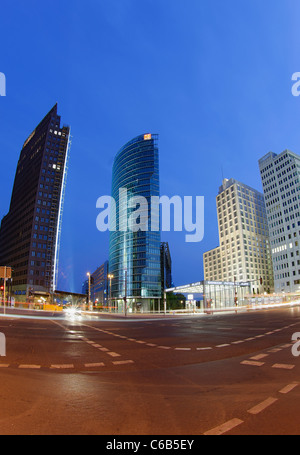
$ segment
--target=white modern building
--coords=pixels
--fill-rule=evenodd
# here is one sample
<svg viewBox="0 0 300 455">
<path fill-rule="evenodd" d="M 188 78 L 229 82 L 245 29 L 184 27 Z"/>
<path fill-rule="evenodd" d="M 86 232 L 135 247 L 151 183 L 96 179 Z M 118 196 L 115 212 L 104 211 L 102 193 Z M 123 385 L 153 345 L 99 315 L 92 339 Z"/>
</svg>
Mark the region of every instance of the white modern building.
<svg viewBox="0 0 300 455">
<path fill-rule="evenodd" d="M 212 250 L 205 252 L 203 256 L 204 268 L 204 277 L 205 281 L 242 282 L 251 282 L 251 292 L 257 294 L 273 292 L 274 287 L 272 263 L 265 204 L 263 194 L 244 184 L 233 179 L 224 179 L 216 199 L 219 233 L 219 246 Z"/>
<path fill-rule="evenodd" d="M 265 200 L 266 206 L 274 273 L 275 292 L 300 292 L 300 210 L 299 206 L 300 194 L 300 156 L 288 150 L 286 150 L 278 155 L 271 152 L 267 154 L 259 160 L 259 165 Z"/>
</svg>

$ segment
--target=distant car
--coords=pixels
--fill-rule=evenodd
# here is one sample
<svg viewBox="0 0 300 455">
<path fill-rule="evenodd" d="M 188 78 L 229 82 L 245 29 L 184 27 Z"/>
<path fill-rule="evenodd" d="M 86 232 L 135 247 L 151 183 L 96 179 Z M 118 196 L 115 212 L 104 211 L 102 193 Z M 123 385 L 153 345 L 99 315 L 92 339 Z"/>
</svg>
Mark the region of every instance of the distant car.
<svg viewBox="0 0 300 455">
<path fill-rule="evenodd" d="M 66 306 L 64 310 L 67 315 L 70 316 L 80 316 L 81 314 L 81 309 L 77 307 L 70 306 Z"/>
</svg>

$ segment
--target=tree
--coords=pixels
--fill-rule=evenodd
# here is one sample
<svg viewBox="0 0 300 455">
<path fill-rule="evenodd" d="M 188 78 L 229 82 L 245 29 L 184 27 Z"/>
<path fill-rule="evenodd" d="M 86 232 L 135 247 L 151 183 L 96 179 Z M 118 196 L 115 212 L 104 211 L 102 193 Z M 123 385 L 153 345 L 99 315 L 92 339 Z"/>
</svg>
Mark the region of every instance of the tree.
<svg viewBox="0 0 300 455">
<path fill-rule="evenodd" d="M 170 292 L 166 294 L 167 298 L 167 309 L 172 310 L 180 309 L 184 309 L 185 307 L 186 297 L 182 294 L 175 294 L 172 292 Z"/>
</svg>

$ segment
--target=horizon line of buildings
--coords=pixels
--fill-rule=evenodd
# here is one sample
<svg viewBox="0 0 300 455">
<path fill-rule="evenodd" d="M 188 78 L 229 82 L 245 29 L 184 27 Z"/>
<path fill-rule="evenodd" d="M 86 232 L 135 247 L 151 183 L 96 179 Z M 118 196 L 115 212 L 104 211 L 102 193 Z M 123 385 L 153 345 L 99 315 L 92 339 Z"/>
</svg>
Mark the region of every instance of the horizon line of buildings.
<svg viewBox="0 0 300 455">
<path fill-rule="evenodd" d="M 267 153 L 259 162 L 263 193 L 234 179 L 224 179 L 216 198 L 219 235 L 219 246 L 203 254 L 204 281 L 250 283 L 252 294 L 279 292 L 300 292 L 300 156 L 286 149 L 282 154 Z M 36 296 L 53 296 L 57 286 L 59 251 L 64 197 L 71 142 L 70 126 L 62 125 L 56 103 L 26 140 L 22 148 L 16 171 L 9 212 L 1 221 L 0 234 L 0 264 L 14 268 L 13 279 L 9 286 L 10 292 L 20 300 L 29 301 Z M 159 308 L 164 298 L 164 290 L 172 287 L 172 263 L 168 242 L 161 242 L 160 231 L 142 230 L 124 232 L 118 229 L 123 216 L 132 216 L 132 207 L 124 211 L 119 196 L 119 188 L 125 188 L 131 196 L 143 196 L 149 203 L 152 196 L 160 196 L 158 135 L 148 133 L 136 137 L 123 146 L 116 155 L 112 170 L 112 196 L 116 202 L 115 224 L 117 229 L 110 232 L 109 259 L 90 275 L 89 297 L 103 306 L 113 306 L 118 311 L 124 311 L 124 301 L 133 312 L 142 306 L 146 312 Z M 138 213 L 150 220 L 151 213 Z"/>
</svg>

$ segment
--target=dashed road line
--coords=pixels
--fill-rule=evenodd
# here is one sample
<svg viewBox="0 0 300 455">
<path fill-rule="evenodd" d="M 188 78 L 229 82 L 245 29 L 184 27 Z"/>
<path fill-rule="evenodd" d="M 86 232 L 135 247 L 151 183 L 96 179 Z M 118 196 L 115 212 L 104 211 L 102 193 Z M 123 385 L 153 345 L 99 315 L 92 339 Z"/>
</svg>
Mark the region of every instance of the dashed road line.
<svg viewBox="0 0 300 455">
<path fill-rule="evenodd" d="M 270 397 L 268 398 L 262 402 L 248 410 L 247 412 L 251 414 L 256 415 L 265 410 L 265 409 L 273 404 L 279 400 L 276 398 Z"/>
<path fill-rule="evenodd" d="M 133 338 L 114 333 L 106 330 L 97 328 L 86 324 L 83 324 L 88 327 L 103 333 L 108 334 L 115 337 L 121 338 L 127 341 L 134 342 L 140 344 L 144 344 L 145 346 L 158 348 L 159 349 L 172 349 L 178 351 L 190 351 L 195 350 L 194 347 L 187 348 L 179 347 L 163 347 L 158 345 L 154 343 L 150 343 L 146 341 Z M 246 338 L 241 340 L 233 341 L 229 343 L 220 344 L 213 347 L 196 348 L 196 351 L 202 351 L 217 348 L 230 347 L 228 346 L 236 345 L 251 341 L 267 336 L 271 335 L 275 333 L 289 328 L 298 324 L 293 324 L 286 326 L 251 337 Z M 232 330 L 232 328 L 219 328 L 219 330 Z M 258 330 L 267 330 L 267 328 L 258 328 Z M 284 347 L 290 347 L 291 344 L 287 345 L 282 346 Z"/>
<path fill-rule="evenodd" d="M 298 386 L 300 384 L 297 382 L 293 382 L 295 383 L 292 383 L 286 386 L 282 389 L 278 392 L 282 394 L 286 394 L 288 393 Z"/>
<path fill-rule="evenodd" d="M 124 360 L 120 361 L 113 361 L 112 363 L 115 365 L 121 365 L 132 364 L 135 362 L 132 360 Z"/>
<path fill-rule="evenodd" d="M 84 364 L 85 368 L 96 368 L 105 366 L 106 365 L 102 362 L 98 362 L 100 363 L 90 363 Z"/>
<path fill-rule="evenodd" d="M 248 360 L 244 360 L 246 361 L 242 361 L 241 364 L 244 365 L 256 366 L 260 367 L 264 365 L 266 363 L 262 362 Z"/>
<path fill-rule="evenodd" d="M 264 358 L 268 357 L 268 354 L 261 354 L 254 356 L 249 359 L 253 360 L 260 360 Z"/>
<path fill-rule="evenodd" d="M 120 354 L 113 352 L 108 352 L 106 353 L 112 357 L 120 357 Z"/>
<path fill-rule="evenodd" d="M 243 423 L 243 421 L 239 419 L 235 418 L 227 422 L 208 431 L 203 434 L 206 435 L 212 435 L 210 436 L 217 435 L 222 435 L 224 434 Z"/>
<path fill-rule="evenodd" d="M 282 369 L 290 370 L 295 368 L 295 365 L 287 364 L 275 364 L 271 366 L 273 367 L 271 368 Z"/>
<path fill-rule="evenodd" d="M 88 369 L 91 368 L 96 368 L 100 367 L 102 368 L 109 365 L 102 362 L 96 362 L 92 363 L 87 363 L 79 365 L 69 364 L 53 364 L 49 366 L 44 365 L 22 364 L 0 364 L 0 368 L 6 369 L 11 368 L 15 368 L 23 370 L 27 369 L 36 370 L 46 369 L 55 370 L 63 370 L 82 369 L 83 367 Z M 114 365 L 121 365 L 132 364 L 136 363 L 132 360 L 124 360 L 120 361 L 112 361 L 111 363 Z M 116 353 L 111 353 L 114 354 Z"/>
<path fill-rule="evenodd" d="M 68 329 L 61 324 L 60 324 L 55 321 L 52 322 L 54 322 L 58 325 L 63 328 L 70 333 L 77 335 L 77 336 L 80 340 L 85 342 L 91 346 L 101 351 L 106 353 L 112 357 L 119 357 L 122 355 L 117 353 L 113 352 L 92 340 L 88 338 L 76 333 L 76 331 Z M 104 333 L 118 337 L 120 336 L 118 334 L 114 334 L 111 332 L 99 329 L 92 326 L 86 325 L 88 327 L 101 332 Z"/>
<path fill-rule="evenodd" d="M 55 364 L 50 366 L 51 369 L 72 369 L 74 368 L 74 364 Z"/>
<path fill-rule="evenodd" d="M 238 418 L 233 418 L 225 423 L 203 433 L 203 435 L 222 435 L 230 431 L 245 422 Z M 247 412 L 252 415 L 257 415 L 259 414 L 277 402 L 280 399 L 273 397 L 268 397 L 268 398 L 249 409 Z M 283 395 L 288 393 L 295 389 L 299 384 L 298 382 L 294 382 L 287 385 L 280 390 L 279 389 L 279 393 Z"/>
</svg>

